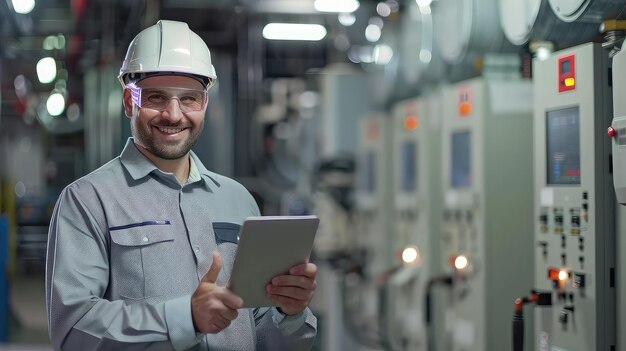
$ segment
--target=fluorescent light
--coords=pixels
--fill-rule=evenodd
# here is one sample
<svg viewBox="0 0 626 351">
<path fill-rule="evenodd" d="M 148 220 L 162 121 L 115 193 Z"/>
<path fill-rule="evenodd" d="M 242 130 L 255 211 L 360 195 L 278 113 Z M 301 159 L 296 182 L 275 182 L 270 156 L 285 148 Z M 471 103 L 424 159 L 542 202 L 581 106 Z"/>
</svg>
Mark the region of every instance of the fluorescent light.
<svg viewBox="0 0 626 351">
<path fill-rule="evenodd" d="M 326 12 L 349 13 L 353 12 L 358 9 L 360 5 L 359 1 L 355 0 L 315 0 L 314 5 L 315 9 L 320 12 Z"/>
<path fill-rule="evenodd" d="M 417 5 L 421 7 L 431 6 L 432 0 L 416 0 Z"/>
<path fill-rule="evenodd" d="M 284 23 L 268 23 L 263 29 L 262 34 L 265 39 L 274 40 L 295 40 L 314 41 L 318 41 L 322 39 L 326 36 L 327 32 L 324 26 L 317 24 L 306 24 Z"/>
<path fill-rule="evenodd" d="M 44 57 L 37 62 L 36 69 L 39 81 L 44 84 L 52 82 L 56 77 L 57 72 L 56 65 L 56 61 L 51 57 Z"/>
<path fill-rule="evenodd" d="M 29 13 L 34 9 L 35 5 L 35 1 L 33 0 L 12 0 L 12 4 L 14 9 L 16 13 L 23 14 L 27 14 Z"/>
</svg>

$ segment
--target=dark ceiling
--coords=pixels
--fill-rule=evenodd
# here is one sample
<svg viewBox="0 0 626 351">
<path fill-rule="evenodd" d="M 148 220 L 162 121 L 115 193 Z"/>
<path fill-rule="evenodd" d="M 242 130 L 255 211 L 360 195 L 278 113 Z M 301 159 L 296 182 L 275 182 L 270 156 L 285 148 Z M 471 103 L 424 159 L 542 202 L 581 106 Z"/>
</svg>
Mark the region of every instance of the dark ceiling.
<svg viewBox="0 0 626 351">
<path fill-rule="evenodd" d="M 0 52 L 2 75 L 2 97 L 3 105 L 14 103 L 13 79 L 19 74 L 23 74 L 37 90 L 39 84 L 36 77 L 35 66 L 38 60 L 45 55 L 51 55 L 43 50 L 42 43 L 48 35 L 63 35 L 66 42 L 66 49 L 53 51 L 53 55 L 67 70 L 68 80 L 79 79 L 89 68 L 121 62 L 129 42 L 140 30 L 154 23 L 159 19 L 167 19 L 184 21 L 207 42 L 212 51 L 228 55 L 238 62 L 239 70 L 242 62 L 260 67 L 263 78 L 302 76 L 311 69 L 319 69 L 331 62 L 346 60 L 345 52 L 337 52 L 333 44 L 333 37 L 340 32 L 352 37 L 352 41 L 364 40 L 362 34 L 367 23 L 368 13 L 373 13 L 378 0 L 362 0 L 357 16 L 365 19 L 348 28 L 338 25 L 336 14 L 320 14 L 313 9 L 313 0 L 180 0 L 38 0 L 34 10 L 25 16 L 14 12 L 10 0 L 0 1 Z M 285 22 L 320 23 L 327 27 L 329 35 L 321 42 L 274 42 L 261 39 L 261 32 L 264 25 L 270 21 Z M 82 94 L 81 84 L 68 84 L 73 87 L 78 87 L 74 95 Z M 361 35 L 351 35 L 357 32 Z"/>
</svg>

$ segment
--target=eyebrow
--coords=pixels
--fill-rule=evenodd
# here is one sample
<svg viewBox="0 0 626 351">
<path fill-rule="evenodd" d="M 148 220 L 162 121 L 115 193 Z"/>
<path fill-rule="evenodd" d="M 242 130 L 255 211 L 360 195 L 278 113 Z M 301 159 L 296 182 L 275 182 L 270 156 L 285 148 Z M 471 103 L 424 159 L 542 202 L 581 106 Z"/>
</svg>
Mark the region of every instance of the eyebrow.
<svg viewBox="0 0 626 351">
<path fill-rule="evenodd" d="M 141 87 L 142 90 L 149 90 L 153 92 L 159 92 L 163 93 L 167 91 L 164 88 L 160 87 Z M 170 89 L 175 89 L 185 91 L 192 91 L 203 92 L 203 89 L 192 88 L 174 87 L 166 87 Z"/>
</svg>

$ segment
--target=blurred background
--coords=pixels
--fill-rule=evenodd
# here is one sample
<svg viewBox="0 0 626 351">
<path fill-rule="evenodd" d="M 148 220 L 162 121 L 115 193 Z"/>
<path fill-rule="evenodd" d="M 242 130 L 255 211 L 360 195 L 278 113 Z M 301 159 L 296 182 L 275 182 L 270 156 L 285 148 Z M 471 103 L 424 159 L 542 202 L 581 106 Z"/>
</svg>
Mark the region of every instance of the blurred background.
<svg viewBox="0 0 626 351">
<path fill-rule="evenodd" d="M 626 120 L 626 54 L 620 52 L 625 32 L 626 2 L 615 0 L 0 0 L 0 350 L 50 350 L 45 311 L 44 274 L 48 223 L 58 195 L 64 187 L 118 155 L 131 132 L 122 108 L 122 90 L 116 77 L 130 41 L 140 31 L 161 19 L 184 21 L 209 44 L 219 80 L 211 92 L 204 133 L 193 149 L 208 169 L 237 179 L 254 195 L 264 215 L 319 215 L 321 222 L 311 259 L 319 266 L 317 293 L 311 306 L 319 321 L 315 350 L 574 351 L 626 351 L 623 292 L 625 247 L 624 230 Z"/>
</svg>

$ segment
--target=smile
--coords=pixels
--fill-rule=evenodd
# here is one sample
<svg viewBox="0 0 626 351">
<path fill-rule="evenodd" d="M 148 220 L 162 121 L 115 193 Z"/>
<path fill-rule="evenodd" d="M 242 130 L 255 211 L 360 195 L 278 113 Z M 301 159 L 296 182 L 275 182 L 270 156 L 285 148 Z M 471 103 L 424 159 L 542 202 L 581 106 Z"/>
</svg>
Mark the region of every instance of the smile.
<svg viewBox="0 0 626 351">
<path fill-rule="evenodd" d="M 176 134 L 184 130 L 186 128 L 180 128 L 162 127 L 155 127 L 161 131 L 162 133 L 169 134 Z"/>
</svg>

